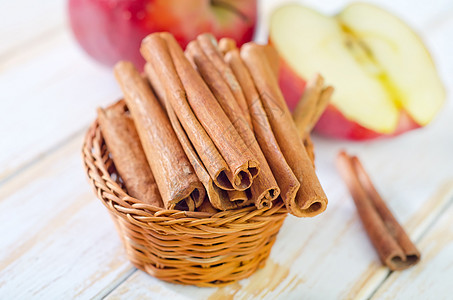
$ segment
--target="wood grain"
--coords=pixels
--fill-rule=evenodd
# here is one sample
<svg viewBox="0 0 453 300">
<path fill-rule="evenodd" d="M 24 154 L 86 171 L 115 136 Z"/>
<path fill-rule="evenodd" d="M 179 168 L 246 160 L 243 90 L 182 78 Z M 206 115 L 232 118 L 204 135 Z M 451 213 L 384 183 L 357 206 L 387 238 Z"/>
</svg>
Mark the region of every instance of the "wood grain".
<svg viewBox="0 0 453 300">
<path fill-rule="evenodd" d="M 448 282 L 453 276 L 453 201 L 451 201 L 449 208 L 444 212 L 442 216 L 423 238 L 418 244 L 424 256 L 420 264 L 406 272 L 397 273 L 399 272 L 392 273 L 374 295 L 371 299 L 449 299 L 451 296 L 451 286 Z"/>
<path fill-rule="evenodd" d="M 0 217 L 2 225 L 0 229 L 1 242 L 0 263 L 0 299 L 58 298 L 91 298 L 103 292 L 105 288 L 122 280 L 135 270 L 126 258 L 113 224 L 106 210 L 93 194 L 86 181 L 79 154 L 82 136 L 78 134 L 76 138 L 49 157 L 40 161 L 25 172 L 10 181 L 0 189 Z"/>
<path fill-rule="evenodd" d="M 3 113 L 0 119 L 0 132 L 2 149 L 0 153 L 0 181 L 6 178 L 19 168 L 27 165 L 46 153 L 51 149 L 59 146 L 90 123 L 94 119 L 97 106 L 108 104 L 119 98 L 120 93 L 111 73 L 107 68 L 101 68 L 88 60 L 75 45 L 67 29 L 41 42 L 35 47 L 22 51 L 13 58 L 6 61 L 0 61 L 0 83 L 2 111 L 7 113 Z"/>
</svg>

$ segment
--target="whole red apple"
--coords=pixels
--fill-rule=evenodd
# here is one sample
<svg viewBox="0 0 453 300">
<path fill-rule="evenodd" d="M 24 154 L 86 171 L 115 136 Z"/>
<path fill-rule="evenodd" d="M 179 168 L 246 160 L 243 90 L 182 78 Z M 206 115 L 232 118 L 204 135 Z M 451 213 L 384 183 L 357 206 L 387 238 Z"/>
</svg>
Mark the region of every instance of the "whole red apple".
<svg viewBox="0 0 453 300">
<path fill-rule="evenodd" d="M 167 31 L 173 34 L 183 48 L 199 34 L 205 32 L 212 32 L 217 38 L 228 37 L 234 38 L 239 46 L 253 38 L 256 22 L 256 0 L 69 0 L 69 14 L 71 27 L 77 40 L 87 53 L 101 63 L 111 66 L 120 60 L 130 60 L 138 67 L 143 67 L 144 61 L 139 52 L 140 43 L 145 36 L 153 32 Z"/>
</svg>

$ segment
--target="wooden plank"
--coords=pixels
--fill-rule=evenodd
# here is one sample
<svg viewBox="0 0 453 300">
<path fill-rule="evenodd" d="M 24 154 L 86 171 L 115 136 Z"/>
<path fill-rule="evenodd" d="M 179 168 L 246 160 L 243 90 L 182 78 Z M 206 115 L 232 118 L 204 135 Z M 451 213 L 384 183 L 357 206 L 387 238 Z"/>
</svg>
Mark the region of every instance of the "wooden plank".
<svg viewBox="0 0 453 300">
<path fill-rule="evenodd" d="M 448 209 L 424 238 L 420 241 L 419 246 L 423 255 L 420 263 L 415 267 L 403 272 L 393 272 L 376 293 L 372 299 L 451 299 L 451 282 L 453 275 L 453 204 Z"/>
<path fill-rule="evenodd" d="M 66 17 L 66 1 L 58 0 L 52 0 L 40 1 L 38 5 L 34 0 L 17 0 L 13 1 L 0 1 L 0 10 L 2 13 L 0 20 L 0 60 L 6 59 L 20 50 L 20 47 L 29 46 L 30 43 L 38 43 L 43 39 L 54 34 L 56 30 L 64 24 Z"/>
<path fill-rule="evenodd" d="M 32 298 L 59 299 L 80 297 L 84 299 L 102 295 L 105 289 L 110 289 L 128 276 L 135 270 L 126 258 L 113 224 L 105 208 L 94 195 L 87 182 L 82 165 L 80 154 L 82 135 L 78 135 L 62 148 L 49 157 L 42 160 L 8 182 L 0 188 L 0 237 L 0 299 L 28 299 Z"/>
<path fill-rule="evenodd" d="M 81 130 L 85 126 L 95 118 L 95 108 L 100 105 L 105 105 L 117 99 L 120 93 L 110 70 L 99 66 L 90 61 L 86 57 L 75 45 L 67 29 L 63 29 L 59 34 L 54 35 L 43 41 L 37 46 L 21 52 L 6 62 L 0 62 L 0 84 L 2 109 L 4 113 L 0 119 L 0 132 L 2 148 L 0 152 L 0 181 L 10 175 L 18 168 L 27 164 Z"/>
</svg>

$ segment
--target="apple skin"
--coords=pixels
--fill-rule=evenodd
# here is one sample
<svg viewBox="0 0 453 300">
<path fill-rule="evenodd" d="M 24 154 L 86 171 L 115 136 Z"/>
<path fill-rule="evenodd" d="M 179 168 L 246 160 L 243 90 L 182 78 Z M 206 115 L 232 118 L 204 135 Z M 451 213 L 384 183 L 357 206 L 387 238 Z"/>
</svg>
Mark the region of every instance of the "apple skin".
<svg viewBox="0 0 453 300">
<path fill-rule="evenodd" d="M 384 134 L 376 132 L 366 128 L 351 120 L 348 120 L 337 108 L 330 104 L 326 109 L 314 128 L 316 132 L 323 135 L 335 138 L 360 141 L 386 137 L 391 137 L 396 136 L 410 130 L 421 128 L 421 126 L 414 121 L 406 112 L 402 111 L 401 112 L 398 124 L 395 130 L 392 134 Z"/>
<path fill-rule="evenodd" d="M 112 66 L 119 60 L 128 60 L 134 63 L 138 68 L 143 68 L 144 60 L 139 53 L 139 49 L 142 39 L 152 32 L 171 32 L 183 48 L 198 35 L 205 32 L 211 32 L 216 38 L 229 37 L 234 38 L 239 46 L 252 40 L 255 29 L 257 14 L 257 7 L 256 0 L 247 0 L 243 1 L 233 0 L 121 0 L 69 0 L 68 5 L 70 25 L 77 40 L 84 50 L 93 58 L 105 65 Z"/>
</svg>

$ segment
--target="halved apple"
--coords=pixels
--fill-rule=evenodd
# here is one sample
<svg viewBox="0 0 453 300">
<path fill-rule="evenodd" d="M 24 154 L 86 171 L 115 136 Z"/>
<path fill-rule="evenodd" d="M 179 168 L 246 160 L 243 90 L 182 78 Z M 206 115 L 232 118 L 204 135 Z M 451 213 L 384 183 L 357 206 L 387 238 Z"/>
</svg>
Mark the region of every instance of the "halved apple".
<svg viewBox="0 0 453 300">
<path fill-rule="evenodd" d="M 358 3 L 347 7 L 335 17 L 326 16 L 306 7 L 298 5 L 287 5 L 276 10 L 271 17 L 270 30 L 270 40 L 285 63 L 295 73 L 302 78 L 308 78 L 318 71 L 326 78 L 326 83 L 334 86 L 335 90 L 330 107 L 326 111 L 316 128 L 319 132 L 336 137 L 354 139 L 364 139 L 373 138 L 383 135 L 393 135 L 428 124 L 439 110 L 445 98 L 445 92 L 429 53 L 420 38 L 402 21 L 390 13 L 370 4 Z M 289 76 L 287 80 L 295 81 Z M 283 77 L 286 71 L 281 71 Z"/>
</svg>

